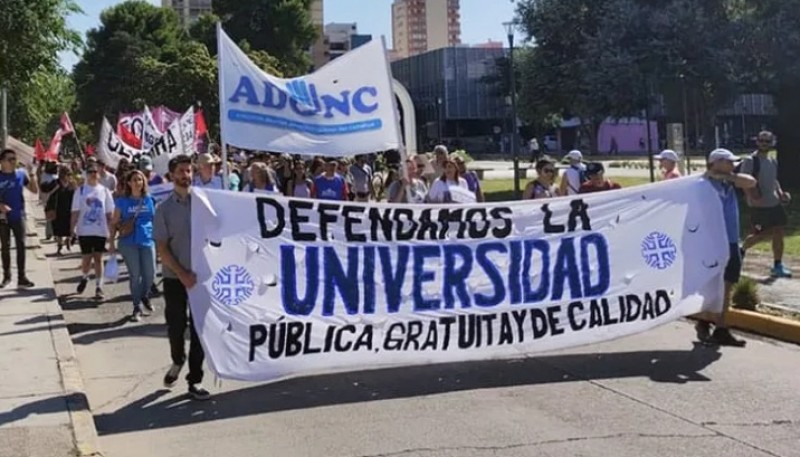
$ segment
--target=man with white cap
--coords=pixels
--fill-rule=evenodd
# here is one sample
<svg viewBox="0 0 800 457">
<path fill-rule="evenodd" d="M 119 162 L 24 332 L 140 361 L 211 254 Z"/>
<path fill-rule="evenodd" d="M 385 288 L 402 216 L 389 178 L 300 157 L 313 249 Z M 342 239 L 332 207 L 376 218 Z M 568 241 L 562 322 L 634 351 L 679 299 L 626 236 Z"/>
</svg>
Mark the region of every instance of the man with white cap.
<svg viewBox="0 0 800 457">
<path fill-rule="evenodd" d="M 726 232 L 729 245 L 730 256 L 724 272 L 724 291 L 722 312 L 716 319 L 714 333 L 710 334 L 711 322 L 699 320 L 695 327 L 699 341 L 715 344 L 740 347 L 745 346 L 746 342 L 735 338 L 730 332 L 725 323 L 726 312 L 730 305 L 733 286 L 740 280 L 742 261 L 739 245 L 739 210 L 736 192 L 734 188 L 751 189 L 757 185 L 756 180 L 749 175 L 735 173 L 734 162 L 739 159 L 730 151 L 725 149 L 718 149 L 711 152 L 708 158 L 708 169 L 705 176 L 716 191 L 721 199 Z"/>
<path fill-rule="evenodd" d="M 675 151 L 668 149 L 653 157 L 660 161 L 660 166 L 662 170 L 662 180 L 667 180 L 680 178 L 681 174 L 677 166 L 679 158 Z"/>
<path fill-rule="evenodd" d="M 561 181 L 559 195 L 574 195 L 578 194 L 582 184 L 588 180 L 586 173 L 586 166 L 582 162 L 583 157 L 581 152 L 577 150 L 571 150 L 565 157 L 569 160 L 570 166 L 565 170 Z"/>
</svg>

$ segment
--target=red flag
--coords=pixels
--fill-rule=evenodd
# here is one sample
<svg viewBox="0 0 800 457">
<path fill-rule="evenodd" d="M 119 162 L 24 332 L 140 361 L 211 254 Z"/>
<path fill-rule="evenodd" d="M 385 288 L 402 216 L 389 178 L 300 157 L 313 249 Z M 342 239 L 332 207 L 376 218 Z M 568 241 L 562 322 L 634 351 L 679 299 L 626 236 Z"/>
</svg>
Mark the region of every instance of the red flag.
<svg viewBox="0 0 800 457">
<path fill-rule="evenodd" d="M 94 146 L 91 144 L 90 144 L 86 146 L 86 148 L 85 152 L 87 156 L 93 156 L 96 150 Z"/>
<path fill-rule="evenodd" d="M 46 156 L 46 151 L 43 146 L 41 140 L 37 137 L 35 144 L 35 159 L 40 162 L 44 161 L 44 160 Z"/>
<path fill-rule="evenodd" d="M 196 137 L 200 137 L 207 134 L 207 126 L 204 117 L 202 109 L 195 112 L 195 117 Z"/>
<path fill-rule="evenodd" d="M 141 149 L 142 144 L 142 140 L 139 138 L 124 125 L 121 124 L 118 126 L 120 139 L 127 145 L 136 149 Z"/>
<path fill-rule="evenodd" d="M 62 133 L 62 135 L 68 135 L 74 133 L 74 127 L 69 117 L 68 113 L 64 112 L 61 117 L 60 121 L 60 125 Z"/>
<path fill-rule="evenodd" d="M 50 144 L 45 156 L 45 160 L 57 161 L 62 139 L 64 134 L 62 130 L 58 129 L 55 133 L 51 140 Z"/>
</svg>

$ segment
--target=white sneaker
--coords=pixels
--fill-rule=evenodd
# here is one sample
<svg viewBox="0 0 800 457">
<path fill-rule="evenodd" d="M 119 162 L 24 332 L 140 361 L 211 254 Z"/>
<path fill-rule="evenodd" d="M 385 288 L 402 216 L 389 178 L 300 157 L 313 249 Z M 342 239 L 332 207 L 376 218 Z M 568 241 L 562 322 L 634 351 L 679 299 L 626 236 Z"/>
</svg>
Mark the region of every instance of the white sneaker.
<svg viewBox="0 0 800 457">
<path fill-rule="evenodd" d="M 164 385 L 166 388 L 170 388 L 174 387 L 177 381 L 179 376 L 182 369 L 182 365 L 172 364 L 168 371 L 164 377 Z"/>
</svg>

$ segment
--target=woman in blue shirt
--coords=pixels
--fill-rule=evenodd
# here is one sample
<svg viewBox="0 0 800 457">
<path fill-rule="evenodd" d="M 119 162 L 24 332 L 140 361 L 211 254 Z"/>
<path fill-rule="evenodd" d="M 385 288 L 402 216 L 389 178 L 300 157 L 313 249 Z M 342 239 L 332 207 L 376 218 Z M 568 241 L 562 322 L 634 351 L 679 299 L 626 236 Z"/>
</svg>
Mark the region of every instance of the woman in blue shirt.
<svg viewBox="0 0 800 457">
<path fill-rule="evenodd" d="M 133 306 L 132 322 L 138 322 L 144 314 L 143 305 L 148 313 L 155 310 L 148 298 L 147 294 L 153 284 L 155 276 L 155 245 L 153 237 L 153 221 L 155 210 L 155 200 L 149 194 L 146 176 L 140 170 L 135 170 L 126 176 L 124 194 L 116 200 L 116 207 L 112 222 L 111 253 L 115 252 L 115 237 L 119 233 L 118 248 L 128 269 Z"/>
</svg>

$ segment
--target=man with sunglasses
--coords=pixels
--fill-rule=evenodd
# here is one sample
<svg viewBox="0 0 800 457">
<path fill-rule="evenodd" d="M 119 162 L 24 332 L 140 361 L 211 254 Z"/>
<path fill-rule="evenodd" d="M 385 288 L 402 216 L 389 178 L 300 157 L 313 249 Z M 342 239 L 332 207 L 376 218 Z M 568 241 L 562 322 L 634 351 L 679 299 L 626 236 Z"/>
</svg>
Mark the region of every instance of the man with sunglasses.
<svg viewBox="0 0 800 457">
<path fill-rule="evenodd" d="M 31 193 L 38 193 L 38 185 L 35 175 L 29 174 L 24 169 L 17 169 L 16 151 L 10 149 L 4 149 L 0 154 L 0 248 L 2 260 L 3 276 L 0 288 L 6 288 L 11 282 L 10 240 L 12 232 L 15 240 L 18 281 L 18 288 L 29 288 L 35 285 L 26 277 L 25 266 L 26 257 L 25 230 L 25 202 L 23 189 L 27 188 Z"/>
<path fill-rule="evenodd" d="M 792 277 L 792 272 L 783 265 L 785 227 L 789 220 L 784 206 L 790 202 L 792 196 L 787 192 L 783 191 L 778 180 L 778 160 L 770 156 L 774 141 L 773 133 L 763 130 L 757 137 L 757 151 L 743 161 L 741 167 L 741 173 L 750 175 L 757 180 L 757 185 L 746 192 L 748 205 L 751 209 L 752 233 L 743 241 L 742 254 L 755 245 L 763 241 L 771 240 L 774 259 L 774 265 L 771 271 L 772 276 L 778 278 Z"/>
</svg>

